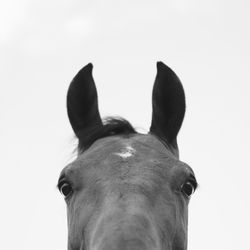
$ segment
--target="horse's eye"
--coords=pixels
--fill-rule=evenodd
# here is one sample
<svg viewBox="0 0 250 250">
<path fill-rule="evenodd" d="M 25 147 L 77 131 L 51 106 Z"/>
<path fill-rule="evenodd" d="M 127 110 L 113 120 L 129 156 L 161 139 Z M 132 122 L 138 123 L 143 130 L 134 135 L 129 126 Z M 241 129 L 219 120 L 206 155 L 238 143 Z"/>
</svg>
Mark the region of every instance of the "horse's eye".
<svg viewBox="0 0 250 250">
<path fill-rule="evenodd" d="M 68 182 L 63 182 L 59 187 L 60 192 L 66 197 L 70 194 L 71 194 L 71 193 L 73 190 L 71 186 Z"/>
<path fill-rule="evenodd" d="M 181 190 L 185 195 L 189 197 L 195 192 L 196 186 L 195 184 L 189 181 L 185 182 L 181 187 Z"/>
</svg>

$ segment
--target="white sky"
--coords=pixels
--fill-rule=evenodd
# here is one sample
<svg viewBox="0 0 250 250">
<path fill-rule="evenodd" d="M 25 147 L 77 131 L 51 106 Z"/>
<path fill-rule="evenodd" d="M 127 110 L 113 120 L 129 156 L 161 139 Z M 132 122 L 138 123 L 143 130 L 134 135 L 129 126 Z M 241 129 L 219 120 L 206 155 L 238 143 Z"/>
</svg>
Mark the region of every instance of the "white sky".
<svg viewBox="0 0 250 250">
<path fill-rule="evenodd" d="M 0 249 L 43 250 L 67 249 L 67 237 L 66 208 L 63 199 L 56 189 L 57 179 L 62 168 L 71 160 L 75 143 L 66 113 L 65 100 L 66 92 L 70 81 L 80 68 L 89 62 L 93 62 L 94 66 L 93 72 L 99 95 L 99 104 L 102 115 L 119 115 L 125 117 L 136 127 L 148 130 L 151 116 L 151 92 L 156 72 L 156 61 L 161 60 L 174 69 L 181 79 L 185 88 L 187 100 L 187 111 L 183 126 L 179 136 L 181 159 L 191 165 L 196 173 L 200 188 L 191 200 L 189 212 L 189 250 L 222 250 L 246 249 L 249 247 L 250 201 L 249 173 L 250 109 L 250 45 L 250 1 L 195 0 L 145 1 L 140 0 L 132 1 L 108 0 L 104 1 L 34 0 L 9 0 L 0 2 L 0 112 L 1 116 L 0 131 L 1 204 L 0 209 Z"/>
</svg>

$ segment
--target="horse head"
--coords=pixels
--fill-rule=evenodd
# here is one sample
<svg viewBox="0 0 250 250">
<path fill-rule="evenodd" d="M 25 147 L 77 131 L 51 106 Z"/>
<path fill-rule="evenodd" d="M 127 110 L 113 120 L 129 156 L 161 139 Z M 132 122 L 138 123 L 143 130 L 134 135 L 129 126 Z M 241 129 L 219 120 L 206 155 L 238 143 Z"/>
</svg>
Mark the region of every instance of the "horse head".
<svg viewBox="0 0 250 250">
<path fill-rule="evenodd" d="M 152 102 L 152 120 L 150 130 L 148 134 L 137 133 L 130 123 L 123 119 L 111 118 L 103 121 L 99 115 L 97 92 L 92 73 L 93 65 L 89 64 L 79 71 L 71 83 L 67 95 L 67 109 L 70 122 L 78 141 L 78 154 L 76 159 L 62 170 L 58 183 L 58 188 L 65 197 L 67 206 L 68 228 L 68 250 L 183 250 L 187 248 L 188 203 L 197 185 L 194 173 L 190 166 L 179 160 L 179 153 L 177 141 L 177 135 L 182 124 L 185 112 L 185 99 L 183 87 L 178 77 L 171 69 L 161 62 L 157 62 L 157 73 L 153 89 Z"/>
</svg>

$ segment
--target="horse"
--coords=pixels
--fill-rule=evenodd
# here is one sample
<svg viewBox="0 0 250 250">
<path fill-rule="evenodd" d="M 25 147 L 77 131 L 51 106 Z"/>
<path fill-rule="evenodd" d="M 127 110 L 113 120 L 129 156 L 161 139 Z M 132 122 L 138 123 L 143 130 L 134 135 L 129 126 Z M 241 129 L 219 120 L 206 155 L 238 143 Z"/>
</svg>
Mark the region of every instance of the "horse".
<svg viewBox="0 0 250 250">
<path fill-rule="evenodd" d="M 81 69 L 73 79 L 67 93 L 67 111 L 69 120 L 78 142 L 76 159 L 62 170 L 57 185 L 65 199 L 67 207 L 68 241 L 68 250 L 187 250 L 188 203 L 192 195 L 196 189 L 197 183 L 194 172 L 190 166 L 179 160 L 179 153 L 177 141 L 177 135 L 184 119 L 185 109 L 185 96 L 183 87 L 180 80 L 173 70 L 162 62 L 157 62 L 157 72 L 153 88 L 152 99 L 152 119 L 149 132 L 145 134 L 137 132 L 131 124 L 123 118 L 111 117 L 107 119 L 101 119 L 98 107 L 98 98 L 95 83 L 92 75 L 93 65 L 90 63 Z"/>
</svg>

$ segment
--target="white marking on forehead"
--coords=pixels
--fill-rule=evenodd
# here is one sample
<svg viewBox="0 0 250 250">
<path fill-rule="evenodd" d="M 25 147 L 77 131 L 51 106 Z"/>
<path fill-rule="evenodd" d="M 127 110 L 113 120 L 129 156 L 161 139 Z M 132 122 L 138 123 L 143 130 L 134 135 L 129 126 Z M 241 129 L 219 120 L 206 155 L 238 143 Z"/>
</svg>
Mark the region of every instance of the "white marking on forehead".
<svg viewBox="0 0 250 250">
<path fill-rule="evenodd" d="M 133 156 L 134 154 L 135 156 L 136 150 L 130 146 L 126 146 L 125 149 L 124 149 L 119 153 L 114 153 L 114 154 L 119 156 L 123 158 L 128 158 Z"/>
</svg>

